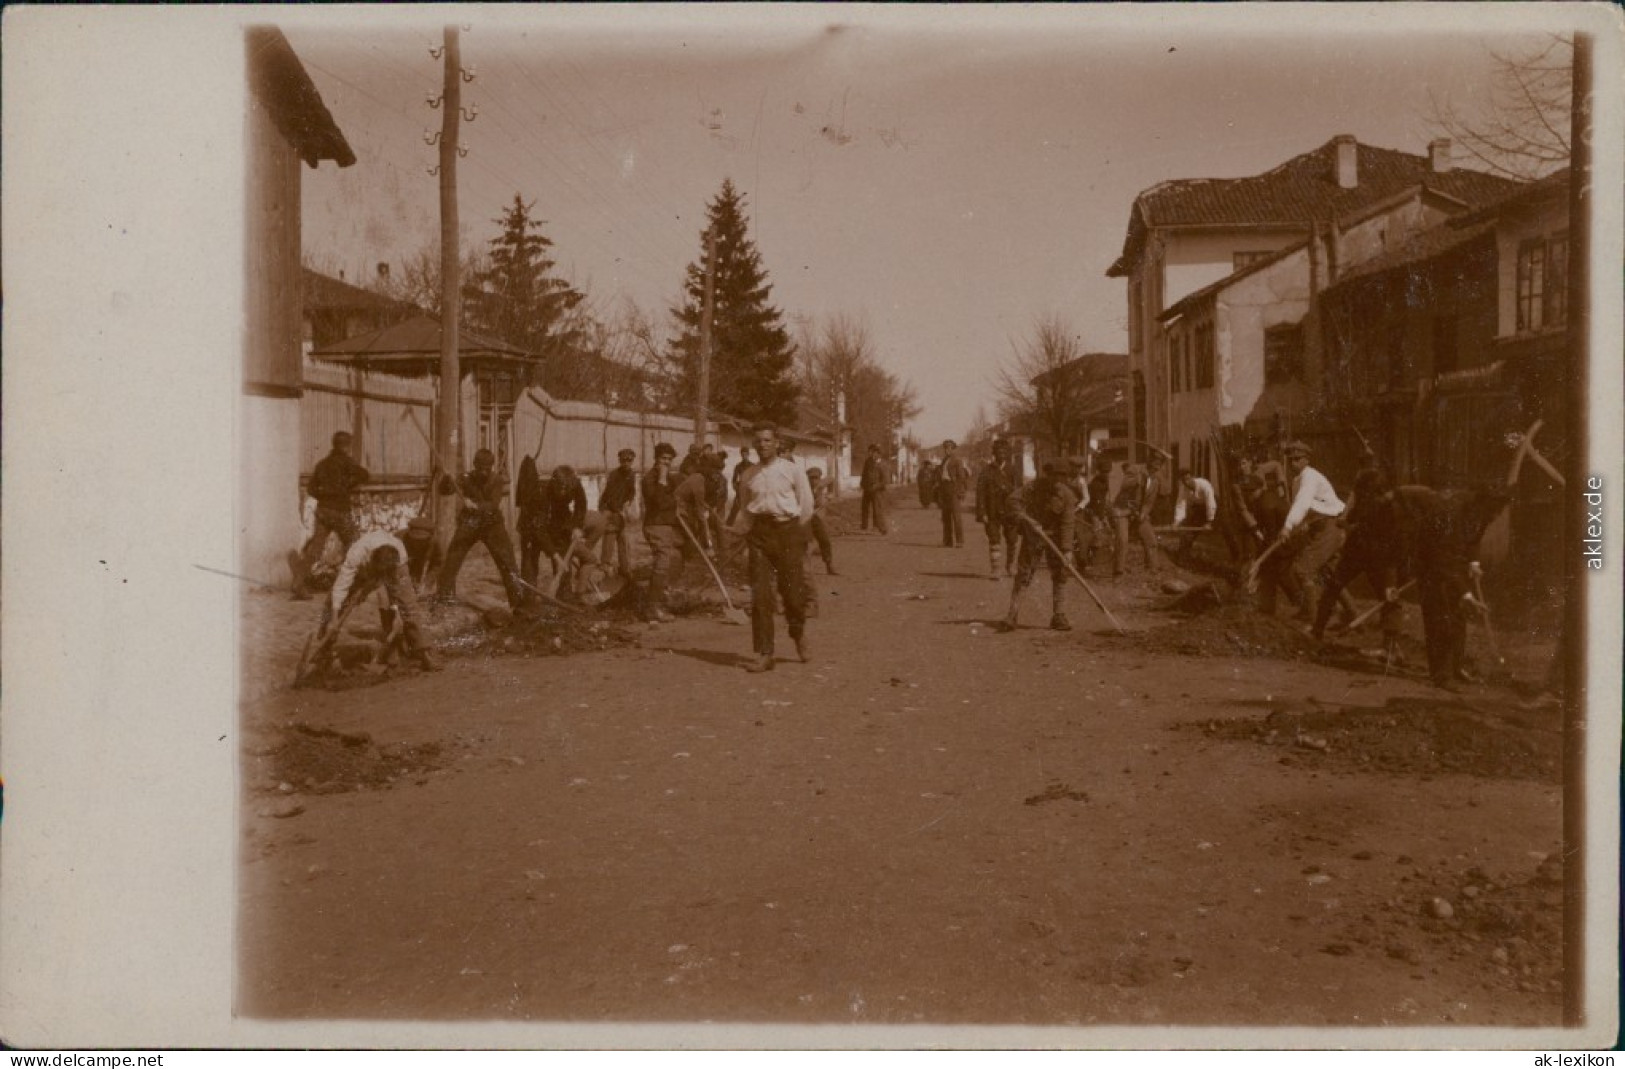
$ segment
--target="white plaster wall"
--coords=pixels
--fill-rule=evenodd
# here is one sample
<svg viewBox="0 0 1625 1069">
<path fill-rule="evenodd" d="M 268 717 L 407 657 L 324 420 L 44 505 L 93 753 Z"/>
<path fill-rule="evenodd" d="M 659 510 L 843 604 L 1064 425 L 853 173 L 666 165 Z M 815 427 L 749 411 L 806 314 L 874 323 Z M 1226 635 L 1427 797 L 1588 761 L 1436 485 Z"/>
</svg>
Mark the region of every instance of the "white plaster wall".
<svg viewBox="0 0 1625 1069">
<path fill-rule="evenodd" d="M 300 437 L 300 400 L 243 396 L 239 408 L 240 483 L 238 489 L 237 524 L 240 540 L 239 572 L 248 578 L 274 585 L 285 585 L 291 580 L 286 559 L 289 550 L 298 549 L 303 543 L 297 443 Z"/>
<path fill-rule="evenodd" d="M 1305 233 L 1293 230 L 1269 231 L 1239 229 L 1171 234 L 1166 241 L 1165 262 L 1165 309 L 1193 292 L 1234 273 L 1233 255 L 1243 251 L 1275 251 L 1303 238 Z"/>
</svg>

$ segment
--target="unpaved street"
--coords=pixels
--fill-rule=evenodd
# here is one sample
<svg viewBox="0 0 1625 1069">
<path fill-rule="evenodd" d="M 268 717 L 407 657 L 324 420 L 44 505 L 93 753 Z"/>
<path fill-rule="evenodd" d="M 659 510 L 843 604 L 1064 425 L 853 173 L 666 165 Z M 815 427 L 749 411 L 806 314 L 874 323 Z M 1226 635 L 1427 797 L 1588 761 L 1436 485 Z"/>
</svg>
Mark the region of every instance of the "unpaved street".
<svg viewBox="0 0 1625 1069">
<path fill-rule="evenodd" d="M 703 613 L 655 627 L 616 621 L 637 642 L 559 656 L 452 650 L 441 674 L 407 673 L 376 686 L 289 691 L 287 641 L 273 617 L 309 622 L 315 610 L 263 594 L 245 598 L 246 670 L 241 1010 L 250 1016 L 621 1021 L 1297 1025 L 1557 1025 L 1561 1016 L 1558 714 L 1529 711 L 1495 687 L 1445 696 L 1414 677 L 1293 657 L 1177 653 L 1168 627 L 1208 627 L 1153 610 L 1166 599 L 1139 576 L 1096 584 L 1135 635 L 1119 639 L 1073 584 L 1071 634 L 1048 632 L 1047 581 L 1034 587 L 1021 632 L 996 635 L 1009 585 L 988 581 L 981 530 L 968 525 L 965 549 L 941 549 L 934 515 L 899 503 L 892 535 L 837 538 L 839 577 L 816 576 L 823 611 L 811 625 L 815 661 L 748 675 L 749 631 Z"/>
</svg>

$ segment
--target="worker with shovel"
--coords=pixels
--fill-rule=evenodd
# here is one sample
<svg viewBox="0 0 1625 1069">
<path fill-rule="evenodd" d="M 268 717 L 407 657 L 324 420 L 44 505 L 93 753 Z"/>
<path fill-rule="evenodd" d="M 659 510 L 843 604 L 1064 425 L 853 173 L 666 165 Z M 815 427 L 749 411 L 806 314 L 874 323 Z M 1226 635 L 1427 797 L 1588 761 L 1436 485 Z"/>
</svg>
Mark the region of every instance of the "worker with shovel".
<svg viewBox="0 0 1625 1069">
<path fill-rule="evenodd" d="M 1255 586 L 1263 565 L 1272 557 L 1276 558 L 1260 607 L 1267 616 L 1274 613 L 1274 586 L 1281 585 L 1297 595 L 1299 619 L 1310 625 L 1316 619 L 1320 600 L 1320 572 L 1338 550 L 1343 531 L 1336 521 L 1346 508 L 1327 478 L 1309 464 L 1310 449 L 1303 441 L 1291 441 L 1283 449 L 1289 478 L 1288 487 L 1289 507 L 1278 536 L 1251 567 L 1248 586 Z"/>
<path fill-rule="evenodd" d="M 1349 584 L 1363 575 L 1381 600 L 1380 620 L 1384 639 L 1385 662 L 1391 663 L 1396 659 L 1403 612 L 1399 595 L 1409 576 L 1415 537 L 1382 470 L 1374 465 L 1362 469 L 1357 475 L 1344 520 L 1345 538 L 1335 565 L 1326 579 L 1311 631 L 1312 638 L 1321 641 L 1341 594 Z"/>
<path fill-rule="evenodd" d="M 501 509 L 501 502 L 508 492 L 506 480 L 495 469 L 495 455 L 488 449 L 482 448 L 475 453 L 472 469 L 454 483 L 449 476 L 443 476 L 438 489 L 443 496 L 461 493 L 463 501 L 458 517 L 456 530 L 447 549 L 437 582 L 437 598 L 449 602 L 454 600 L 457 576 L 468 552 L 476 544 L 485 544 L 498 571 L 512 609 L 517 611 L 525 600 L 516 573 L 513 549 Z"/>
<path fill-rule="evenodd" d="M 322 666 L 336 644 L 339 632 L 350 612 L 380 587 L 388 600 L 388 609 L 398 614 L 408 652 L 424 670 L 436 671 L 439 667 L 424 638 L 419 607 L 407 563 L 407 550 L 396 536 L 386 531 L 373 531 L 358 538 L 348 550 L 323 609 L 312 649 L 301 664 L 298 683 L 309 677 L 310 671 Z M 388 642 L 390 621 L 386 618 L 384 639 Z"/>
<path fill-rule="evenodd" d="M 754 440 L 761 461 L 741 484 L 741 517 L 748 525 L 743 532 L 751 551 L 753 658 L 746 670 L 761 673 L 774 668 L 775 586 L 787 620 L 787 629 L 802 662 L 810 661 L 810 650 L 806 634 L 806 595 L 804 569 L 808 525 L 815 511 L 812 489 L 802 468 L 780 452 L 777 429 L 764 423 L 753 430 Z"/>
<path fill-rule="evenodd" d="M 1010 493 L 1006 506 L 1008 513 L 1024 524 L 1038 528 L 1027 532 L 1020 542 L 1016 572 L 1009 610 L 997 629 L 1008 633 L 1017 629 L 1022 597 L 1035 576 L 1041 558 L 1047 561 L 1051 575 L 1052 597 L 1051 630 L 1069 631 L 1073 628 L 1065 614 L 1066 555 L 1072 552 L 1076 513 L 1079 501 L 1059 461 L 1045 461 L 1041 476 L 1024 489 Z"/>
</svg>

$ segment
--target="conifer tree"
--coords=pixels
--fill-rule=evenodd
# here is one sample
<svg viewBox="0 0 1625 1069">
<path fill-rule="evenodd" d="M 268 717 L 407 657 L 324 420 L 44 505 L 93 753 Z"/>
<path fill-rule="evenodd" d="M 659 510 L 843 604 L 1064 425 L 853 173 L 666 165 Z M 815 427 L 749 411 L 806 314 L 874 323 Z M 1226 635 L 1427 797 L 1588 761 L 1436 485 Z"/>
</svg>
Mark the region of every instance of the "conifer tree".
<svg viewBox="0 0 1625 1069">
<path fill-rule="evenodd" d="M 552 241 L 542 233 L 543 222 L 530 216 L 533 207 L 516 194 L 512 203 L 495 222 L 502 228 L 500 235 L 492 239 L 486 263 L 464 285 L 464 321 L 472 329 L 514 344 L 544 358 L 556 359 L 574 353 L 583 343 L 583 325 L 577 312 L 584 296 L 566 281 L 553 276 Z"/>
<path fill-rule="evenodd" d="M 707 207 L 709 229 L 715 236 L 716 253 L 709 408 L 711 412 L 794 427 L 799 391 L 793 371 L 795 349 L 783 325 L 780 310 L 769 303 L 771 289 L 759 253 L 748 236 L 743 197 L 727 179 L 716 197 Z M 698 400 L 701 325 L 705 288 L 705 255 L 703 234 L 699 259 L 687 266 L 682 305 L 671 310 L 678 329 L 666 356 L 674 379 L 677 404 L 692 411 Z"/>
</svg>

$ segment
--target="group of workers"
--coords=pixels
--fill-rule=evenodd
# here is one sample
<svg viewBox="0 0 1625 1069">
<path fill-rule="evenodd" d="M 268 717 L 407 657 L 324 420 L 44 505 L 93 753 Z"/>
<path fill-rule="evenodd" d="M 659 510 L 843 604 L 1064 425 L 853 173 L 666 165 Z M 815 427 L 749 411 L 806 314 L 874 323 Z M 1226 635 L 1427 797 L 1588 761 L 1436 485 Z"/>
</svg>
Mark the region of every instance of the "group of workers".
<svg viewBox="0 0 1625 1069">
<path fill-rule="evenodd" d="M 1345 501 L 1311 461 L 1309 446 L 1287 441 L 1276 460 L 1237 457 L 1223 506 L 1211 481 L 1185 469 L 1170 479 L 1160 453 L 1123 471 L 1114 490 L 1107 472 L 1078 459 L 1047 460 L 1030 483 L 1008 441 L 995 440 L 989 460 L 974 474 L 951 439 L 919 476 L 921 504 L 941 511 L 943 546 L 964 546 L 961 503 L 968 494 L 987 539 L 990 578 L 1015 580 L 1003 630 L 1016 628 L 1024 595 L 1043 563 L 1051 574 L 1053 630 L 1071 630 L 1065 609 L 1065 584 L 1109 560 L 1112 578 L 1125 574 L 1132 540 L 1141 544 L 1145 569 L 1155 574 L 1169 564 L 1153 518 L 1171 497 L 1177 555 L 1189 554 L 1197 535 L 1216 528 L 1234 561 L 1248 561 L 1248 589 L 1257 588 L 1259 612 L 1273 616 L 1283 594 L 1310 635 L 1322 640 L 1340 604 L 1347 624 L 1354 615 L 1345 588 L 1364 577 L 1378 595 L 1387 654 L 1395 654 L 1404 591 L 1416 586 L 1423 618 L 1430 678 L 1447 689 L 1470 677 L 1464 663 L 1467 614 L 1486 611 L 1475 547 L 1508 502 L 1506 494 L 1480 488 L 1448 493 L 1421 486 L 1394 486 L 1369 454 Z M 544 482 L 530 457 L 522 463 L 517 482 L 519 557 L 517 564 L 501 507 L 509 487 L 490 450 L 478 450 L 469 471 L 436 485 L 440 495 L 461 495 L 456 528 L 438 568 L 436 598 L 452 600 L 460 567 L 475 544 L 486 546 L 514 611 L 592 573 L 631 579 L 628 508 L 641 499 L 643 537 L 651 559 L 644 614 L 652 623 L 670 620 L 667 590 L 686 560 L 726 557 L 729 545 L 748 547 L 752 589 L 753 671 L 772 670 L 775 611 L 782 609 L 800 660 L 810 657 L 805 624 L 817 605 L 804 560 L 813 546 L 832 575 L 835 557 L 823 513 L 830 492 L 820 470 L 795 463 L 792 441 L 763 425 L 728 478 L 726 452 L 707 444 L 693 447 L 681 463 L 669 442 L 655 445 L 652 465 L 639 477 L 634 450 L 621 450 L 592 510 L 577 472 L 561 465 Z M 351 497 L 369 475 L 350 455 L 351 436 L 340 431 L 309 481 L 316 506 L 314 535 L 293 559 L 295 597 L 310 597 L 310 574 L 330 535 L 338 535 L 346 552 L 323 613 L 324 628 L 350 600 L 379 589 L 386 632 L 398 617 L 408 651 L 427 668 L 434 665 L 424 638 L 414 589 L 432 562 L 434 530 L 427 518 L 413 519 L 404 531 L 358 534 Z M 886 533 L 887 472 L 877 446 L 870 446 L 861 479 L 863 527 Z M 544 556 L 552 575 L 540 576 Z"/>
<path fill-rule="evenodd" d="M 793 442 L 767 425 L 754 431 L 755 461 L 747 447 L 729 479 L 726 452 L 708 444 L 694 446 L 680 465 L 673 445 L 657 443 L 650 468 L 639 475 L 635 450 L 620 450 L 617 467 L 605 476 L 595 509 L 589 509 L 586 489 L 572 466 L 558 466 L 544 481 L 532 457 L 522 460 L 515 487 L 520 552 L 517 561 L 502 507 L 510 489 L 490 449 L 476 451 L 471 468 L 455 479 L 443 474 L 435 487 L 440 496 L 460 496 L 455 530 L 441 560 L 434 560 L 434 524 L 426 517 L 412 519 L 405 530 L 358 533 L 353 497 L 370 475 L 351 455 L 353 437 L 342 430 L 333 436 L 331 452 L 316 465 L 308 487 L 317 507 L 313 535 L 291 559 L 294 598 L 312 597 L 312 574 L 331 536 L 338 536 L 344 553 L 317 630 L 321 635 L 339 623 L 348 609 L 378 590 L 385 635 L 398 619 L 408 653 L 426 669 L 438 667 L 424 637 L 415 584 L 437 563 L 436 600 L 454 601 L 457 577 L 467 555 L 477 544 L 486 546 L 513 612 L 524 611 L 536 599 L 555 600 L 566 584 L 579 595 L 580 585 L 612 574 L 629 581 L 632 571 L 628 510 L 641 499 L 642 534 L 650 556 L 649 582 L 643 602 L 648 621 L 669 621 L 668 588 L 686 561 L 722 558 L 730 544 L 748 547 L 753 595 L 753 671 L 769 671 L 774 665 L 774 618 L 781 607 L 800 660 L 810 658 L 804 622 L 816 609 L 816 597 L 803 567 L 810 546 L 815 546 L 829 574 L 835 573 L 833 548 L 823 514 L 829 491 L 819 468 L 803 469 L 793 458 Z M 552 574 L 542 577 L 541 560 L 548 560 Z M 883 503 L 873 518 L 884 525 Z"/>
<path fill-rule="evenodd" d="M 1004 440 L 996 440 L 974 480 L 974 516 L 987 535 L 990 578 L 1014 577 L 1010 608 L 1000 628 L 1016 628 L 1023 596 L 1043 562 L 1052 576 L 1052 629 L 1070 630 L 1065 608 L 1065 583 L 1109 562 L 1110 577 L 1124 575 L 1132 542 L 1141 544 L 1145 569 L 1154 574 L 1168 567 L 1169 554 L 1152 519 L 1172 500 L 1171 553 L 1187 557 L 1203 532 L 1218 531 L 1233 561 L 1247 563 L 1248 589 L 1257 588 L 1257 611 L 1273 616 L 1283 595 L 1296 610 L 1296 620 L 1319 642 L 1340 606 L 1345 626 L 1356 618 L 1345 589 L 1363 577 L 1378 596 L 1386 657 L 1396 657 L 1404 592 L 1415 586 L 1422 614 L 1430 679 L 1446 690 L 1472 678 L 1464 663 L 1467 620 L 1474 613 L 1487 615 L 1476 549 L 1486 530 L 1509 504 L 1506 493 L 1483 488 L 1441 492 L 1424 486 L 1394 486 L 1369 452 L 1346 500 L 1310 462 L 1311 449 L 1303 441 L 1289 441 L 1279 448 L 1280 461 L 1237 458 L 1225 509 L 1211 481 L 1186 469 L 1169 478 L 1166 459 L 1153 451 L 1142 466 L 1125 467 L 1114 491 L 1107 471 L 1076 458 L 1047 460 L 1030 483 L 1023 485 L 1023 462 Z M 944 546 L 962 546 L 957 515 L 971 477 L 954 441 L 943 442 L 940 460 L 923 467 L 919 480 L 921 505 L 941 510 Z"/>
</svg>

